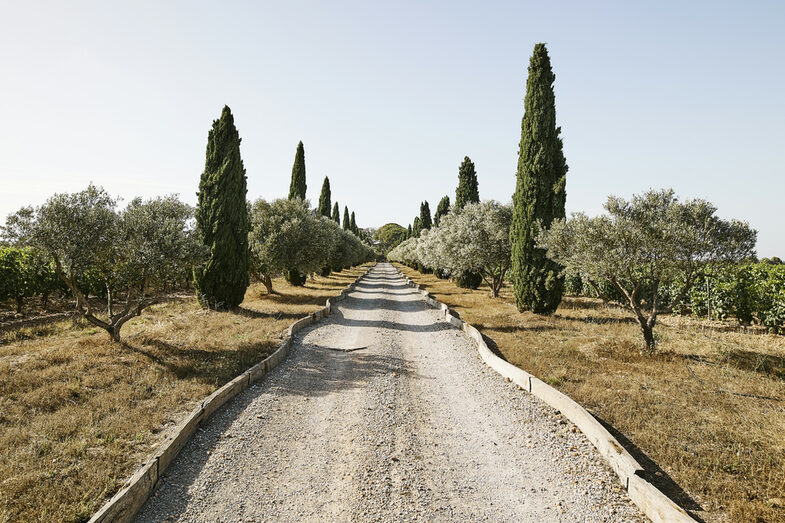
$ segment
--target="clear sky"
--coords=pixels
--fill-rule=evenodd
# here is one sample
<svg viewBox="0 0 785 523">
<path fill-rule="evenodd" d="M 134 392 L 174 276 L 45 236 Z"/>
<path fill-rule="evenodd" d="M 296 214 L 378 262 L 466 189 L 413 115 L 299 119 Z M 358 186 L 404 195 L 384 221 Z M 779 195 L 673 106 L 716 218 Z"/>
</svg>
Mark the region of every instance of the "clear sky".
<svg viewBox="0 0 785 523">
<path fill-rule="evenodd" d="M 785 257 L 785 1 L 457 2 L 214 2 L 0 1 L 0 218 L 26 204 L 41 204 L 51 193 L 80 190 L 91 181 L 124 198 L 173 193 L 194 204 L 209 128 L 225 103 L 231 107 L 240 133 L 250 199 L 286 197 L 297 141 L 305 143 L 309 199 L 316 203 L 324 175 L 330 176 L 334 200 L 356 212 L 359 227 L 376 226 L 392 221 L 408 225 L 425 198 L 434 210 L 442 195 L 454 196 L 459 163 L 468 154 L 477 166 L 481 197 L 509 201 L 513 192 L 528 62 L 534 43 L 547 42 L 556 78 L 557 121 L 562 127 L 568 165 L 567 210 L 597 214 L 609 193 L 626 197 L 651 188 L 673 187 L 682 198 L 702 197 L 716 204 L 722 217 L 745 219 L 759 231 L 758 255 Z"/>
</svg>

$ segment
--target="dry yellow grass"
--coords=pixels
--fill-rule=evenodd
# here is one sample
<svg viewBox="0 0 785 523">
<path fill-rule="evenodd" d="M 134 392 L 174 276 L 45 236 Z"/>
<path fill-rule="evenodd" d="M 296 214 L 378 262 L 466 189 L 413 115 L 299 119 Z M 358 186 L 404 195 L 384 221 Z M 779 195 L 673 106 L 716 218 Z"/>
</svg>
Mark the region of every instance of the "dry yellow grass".
<svg viewBox="0 0 785 523">
<path fill-rule="evenodd" d="M 163 430 L 214 390 L 266 356 L 279 343 L 280 335 L 293 321 L 323 306 L 325 299 L 336 294 L 365 270 L 357 268 L 306 282 L 306 287 L 291 287 L 281 280 L 274 281 L 278 295 L 267 296 L 261 284 L 249 287 L 240 313 L 203 311 L 192 298 L 155 306 L 125 326 L 123 346 L 110 342 L 106 333 L 81 322 L 68 321 L 0 334 L 0 521 L 86 521 L 116 490 L 160 440 Z"/>
<path fill-rule="evenodd" d="M 473 291 L 458 288 L 452 283 L 399 265 L 400 269 L 496 342 L 499 352 L 508 360 L 562 390 L 620 432 L 644 455 L 636 454 L 644 463 L 646 455 L 663 470 L 648 462 L 647 466 L 654 481 L 686 508 L 705 521 L 785 521 L 785 336 L 728 331 L 721 325 L 680 317 L 664 317 L 655 329 L 659 342 L 657 355 L 650 358 L 639 355 L 641 334 L 631 314 L 621 308 L 603 305 L 599 300 L 566 297 L 553 317 L 517 312 L 509 289 L 505 289 L 500 299 L 492 299 L 486 287 Z"/>
</svg>

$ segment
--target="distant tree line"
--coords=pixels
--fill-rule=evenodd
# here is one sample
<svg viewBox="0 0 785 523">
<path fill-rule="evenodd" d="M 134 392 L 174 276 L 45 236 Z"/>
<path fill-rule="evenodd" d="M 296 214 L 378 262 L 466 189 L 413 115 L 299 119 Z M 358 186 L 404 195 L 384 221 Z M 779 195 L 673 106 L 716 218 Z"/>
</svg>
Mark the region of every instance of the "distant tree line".
<svg viewBox="0 0 785 523">
<path fill-rule="evenodd" d="M 770 261 L 771 265 L 738 265 L 754 255 L 756 233 L 744 222 L 718 219 L 715 206 L 701 200 L 680 202 L 671 190 L 649 191 L 628 201 L 611 196 L 606 205 L 607 215 L 591 218 L 578 214 L 567 220 L 565 213 L 567 164 L 564 155 L 560 129 L 556 124 L 554 77 L 545 45 L 537 44 L 531 57 L 525 95 L 515 192 L 511 206 L 491 201 L 480 202 L 475 164 L 466 156 L 460 165 L 454 206 L 450 208 L 448 196 L 441 199 L 432 225 L 426 201 L 421 203 L 420 212 L 406 231 L 406 239 L 398 242 L 387 254 L 388 258 L 411 266 L 423 272 L 453 278 L 460 287 L 476 288 L 484 281 L 497 297 L 506 279 L 510 281 L 518 310 L 550 315 L 560 305 L 567 284 L 570 293 L 576 289 L 619 302 L 633 313 L 641 328 L 643 353 L 652 354 L 655 347 L 654 329 L 659 313 L 685 307 L 697 312 L 713 305 L 717 315 L 734 314 L 742 321 L 758 321 L 776 332 L 783 327 L 785 296 L 777 260 Z M 714 296 L 701 306 L 701 287 L 708 277 L 717 280 Z"/>
<path fill-rule="evenodd" d="M 208 136 L 205 167 L 199 183 L 198 204 L 194 209 L 173 196 L 131 200 L 124 209 L 103 189 L 92 184 L 78 193 L 53 195 L 39 208 L 26 207 L 9 216 L 0 233 L 0 301 L 12 300 L 18 313 L 23 313 L 24 299 L 39 295 L 45 302 L 52 293 L 66 294 L 76 301 L 76 310 L 91 323 L 107 331 L 112 339 L 119 341 L 122 326 L 158 300 L 169 288 L 193 285 L 201 305 L 216 310 L 233 309 L 242 302 L 251 277 L 260 279 L 272 293 L 272 278 L 284 274 L 293 284 L 304 285 L 307 274 L 336 272 L 375 258 L 375 252 L 358 237 L 363 236 L 353 212 L 341 229 L 334 216 L 328 216 L 330 207 L 329 180 L 325 179 L 319 210 L 311 210 L 305 196 L 305 165 L 303 144 L 298 144 L 288 200 L 247 202 L 246 174 L 240 154 L 240 140 L 230 108 L 224 107 L 220 118 L 214 121 Z"/>
</svg>

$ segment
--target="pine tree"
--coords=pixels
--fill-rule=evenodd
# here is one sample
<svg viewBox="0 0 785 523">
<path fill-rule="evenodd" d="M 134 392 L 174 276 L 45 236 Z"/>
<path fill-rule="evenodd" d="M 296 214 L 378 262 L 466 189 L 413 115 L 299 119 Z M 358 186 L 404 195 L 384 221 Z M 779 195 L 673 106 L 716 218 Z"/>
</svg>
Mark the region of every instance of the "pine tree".
<svg viewBox="0 0 785 523">
<path fill-rule="evenodd" d="M 331 206 L 331 192 L 329 178 L 325 176 L 320 195 L 319 201 L 318 214 L 325 217 L 330 218 Z"/>
<path fill-rule="evenodd" d="M 293 166 L 289 192 L 289 199 L 299 198 L 305 200 L 306 196 L 306 173 L 305 166 L 304 149 L 302 141 L 300 141 L 297 147 L 296 154 Z"/>
<path fill-rule="evenodd" d="M 356 224 L 355 213 L 354 211 L 351 212 L 350 221 L 350 229 L 354 234 L 359 236 L 359 230 Z"/>
<path fill-rule="evenodd" d="M 517 175 L 516 190 L 513 199 L 513 217 L 510 234 L 512 253 L 512 277 L 517 308 L 521 311 L 528 310 L 537 313 L 553 313 L 557 308 L 563 295 L 564 280 L 561 274 L 562 267 L 547 258 L 544 250 L 535 247 L 538 223 L 547 229 L 555 219 L 565 218 L 565 190 L 567 167 L 560 135 L 561 129 L 556 126 L 555 98 L 553 88 L 555 78 L 545 44 L 535 44 L 528 71 Z"/>
<path fill-rule="evenodd" d="M 468 203 L 479 203 L 480 199 L 478 189 L 478 182 L 474 164 L 468 156 L 466 156 L 459 168 L 459 172 L 458 176 L 459 182 L 456 190 L 455 209 L 460 210 Z"/>
<path fill-rule="evenodd" d="M 425 201 L 421 203 L 420 212 L 420 219 L 421 227 L 423 230 L 432 228 L 433 223 L 429 206 L 429 202 Z"/>
<path fill-rule="evenodd" d="M 450 209 L 450 200 L 449 196 L 444 196 L 440 201 L 437 207 L 436 212 L 434 216 L 434 222 L 437 227 L 440 223 L 441 217 L 449 213 Z"/>
<path fill-rule="evenodd" d="M 337 201 L 336 201 L 333 206 L 332 215 L 332 219 L 336 224 L 340 225 L 340 216 L 339 205 Z"/>
<path fill-rule="evenodd" d="M 347 205 L 344 208 L 342 229 L 346 230 L 350 230 L 350 218 Z"/>
<path fill-rule="evenodd" d="M 205 167 L 200 180 L 196 213 L 196 228 L 200 238 L 209 251 L 209 258 L 205 264 L 194 271 L 194 281 L 199 302 L 204 306 L 213 309 L 225 309 L 237 307 L 243 300 L 245 292 L 249 284 L 249 246 L 248 242 L 249 220 L 246 201 L 247 189 L 247 179 L 240 153 L 241 138 L 234 124 L 234 119 L 229 107 L 224 106 L 220 119 L 214 121 L 208 136 Z"/>
<path fill-rule="evenodd" d="M 292 171 L 289 194 L 289 200 L 297 198 L 305 200 L 306 194 L 306 173 L 303 142 L 301 140 L 298 144 Z M 294 269 L 290 270 L 284 270 L 284 276 L 287 282 L 295 286 L 301 286 L 305 285 L 307 276 Z"/>
</svg>

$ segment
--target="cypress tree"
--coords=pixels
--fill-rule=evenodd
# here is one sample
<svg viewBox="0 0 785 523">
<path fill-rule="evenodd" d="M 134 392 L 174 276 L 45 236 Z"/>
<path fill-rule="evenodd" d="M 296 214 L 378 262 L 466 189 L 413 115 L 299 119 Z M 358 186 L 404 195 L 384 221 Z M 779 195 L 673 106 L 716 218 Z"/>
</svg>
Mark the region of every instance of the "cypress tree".
<svg viewBox="0 0 785 523">
<path fill-rule="evenodd" d="M 444 196 L 440 201 L 437 207 L 436 212 L 434 216 L 434 222 L 437 227 L 440 223 L 441 217 L 449 213 L 450 209 L 450 200 L 449 196 Z"/>
<path fill-rule="evenodd" d="M 359 235 L 359 230 L 356 224 L 355 213 L 354 211 L 351 212 L 350 221 L 350 229 L 355 235 Z"/>
<path fill-rule="evenodd" d="M 422 230 L 432 228 L 433 223 L 429 206 L 429 202 L 425 201 L 421 203 L 420 212 L 420 221 Z"/>
<path fill-rule="evenodd" d="M 292 171 L 289 193 L 289 199 L 299 198 L 305 200 L 306 196 L 306 172 L 305 167 L 304 148 L 301 140 L 298 144 Z"/>
<path fill-rule="evenodd" d="M 478 189 L 478 182 L 474 164 L 468 156 L 466 156 L 459 168 L 458 179 L 459 179 L 458 186 L 456 190 L 455 209 L 460 210 L 468 203 L 479 203 L 480 199 Z"/>
<path fill-rule="evenodd" d="M 331 192 L 329 178 L 325 176 L 320 195 L 319 201 L 318 214 L 325 217 L 330 218 L 331 206 Z"/>
<path fill-rule="evenodd" d="M 350 218 L 347 205 L 344 208 L 343 219 L 343 223 L 342 228 L 345 230 L 350 230 Z"/>
<path fill-rule="evenodd" d="M 206 263 L 194 271 L 194 281 L 198 299 L 203 306 L 213 309 L 234 308 L 242 302 L 249 283 L 249 248 L 248 239 L 249 223 L 248 208 L 246 204 L 247 179 L 240 153 L 241 138 L 234 124 L 233 116 L 228 106 L 224 106 L 220 119 L 214 121 L 208 135 L 205 168 L 200 180 L 197 206 L 195 214 L 197 233 L 209 252 L 209 257 Z"/>
<path fill-rule="evenodd" d="M 557 308 L 563 295 L 564 279 L 560 274 L 562 267 L 547 258 L 544 250 L 535 247 L 538 222 L 547 229 L 555 219 L 565 218 L 565 190 L 567 167 L 560 135 L 561 129 L 556 126 L 555 98 L 553 88 L 555 78 L 545 44 L 535 44 L 528 71 L 516 185 L 516 190 L 513 199 L 513 215 L 510 234 L 512 253 L 512 277 L 517 308 L 521 311 L 528 310 L 538 313 L 553 313 Z"/>
<path fill-rule="evenodd" d="M 419 237 L 422 230 L 422 225 L 421 220 L 419 216 L 416 216 L 413 221 L 412 232 L 412 236 L 415 237 Z"/>
<path fill-rule="evenodd" d="M 410 224 L 408 225 L 407 234 L 407 239 L 413 237 L 413 231 L 412 224 Z"/>
<path fill-rule="evenodd" d="M 329 178 L 325 175 L 319 199 L 318 216 L 323 216 L 329 219 L 331 218 L 331 191 Z M 326 277 L 330 275 L 332 271 L 330 265 L 326 264 L 320 271 L 321 276 Z"/>
<path fill-rule="evenodd" d="M 473 203 L 479 203 L 479 198 L 478 183 L 474 164 L 468 156 L 466 156 L 459 168 L 458 180 L 459 178 L 458 186 L 456 190 L 455 209 L 459 212 L 466 204 Z M 477 289 L 482 282 L 482 277 L 479 273 L 471 272 L 456 275 L 455 281 L 456 285 L 463 288 Z"/>
<path fill-rule="evenodd" d="M 298 144 L 292 171 L 289 194 L 289 200 L 297 198 L 305 200 L 306 192 L 306 173 L 303 142 L 301 140 Z M 295 286 L 302 286 L 305 284 L 307 275 L 303 274 L 296 270 L 284 270 L 284 276 L 287 282 Z"/>
<path fill-rule="evenodd" d="M 337 201 L 336 201 L 333 206 L 332 215 L 332 219 L 336 224 L 340 225 L 340 216 L 339 205 Z"/>
</svg>

